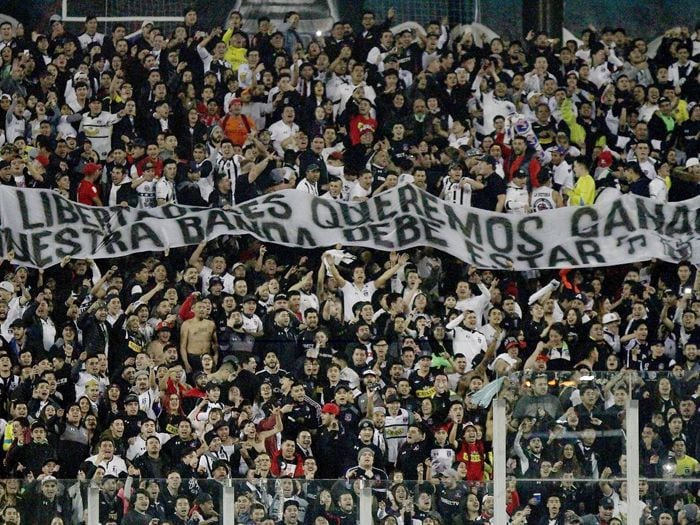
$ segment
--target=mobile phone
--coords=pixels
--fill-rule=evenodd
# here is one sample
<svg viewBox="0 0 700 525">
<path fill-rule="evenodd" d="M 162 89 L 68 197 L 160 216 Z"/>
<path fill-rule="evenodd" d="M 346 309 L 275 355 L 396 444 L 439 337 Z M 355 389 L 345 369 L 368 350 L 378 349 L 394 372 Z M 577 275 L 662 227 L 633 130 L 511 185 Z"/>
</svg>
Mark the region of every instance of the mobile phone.
<svg viewBox="0 0 700 525">
<path fill-rule="evenodd" d="M 536 503 L 534 504 L 539 505 L 541 502 L 541 493 L 534 493 L 533 495 L 533 499 L 534 499 Z"/>
</svg>

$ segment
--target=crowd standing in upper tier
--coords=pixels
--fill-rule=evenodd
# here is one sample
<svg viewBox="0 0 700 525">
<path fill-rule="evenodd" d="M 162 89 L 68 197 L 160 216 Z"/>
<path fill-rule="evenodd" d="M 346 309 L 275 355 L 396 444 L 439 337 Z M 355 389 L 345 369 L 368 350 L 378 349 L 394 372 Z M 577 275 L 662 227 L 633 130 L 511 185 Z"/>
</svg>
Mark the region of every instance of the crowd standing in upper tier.
<svg viewBox="0 0 700 525">
<path fill-rule="evenodd" d="M 489 479 L 493 471 L 491 397 L 497 394 L 508 401 L 508 512 L 512 525 L 627 524 L 624 406 L 629 397 L 640 400 L 643 524 L 696 524 L 698 484 L 681 479 L 698 475 L 700 451 L 700 274 L 694 264 L 653 261 L 617 267 L 518 272 L 481 270 L 428 248 L 388 254 L 365 248 L 301 251 L 231 236 L 190 247 L 108 261 L 74 260 L 40 271 L 17 265 L 12 252 L 0 254 L 0 431 L 4 437 L 0 470 L 0 520 L 3 525 L 85 524 L 88 485 L 100 486 L 100 524 L 205 525 L 221 523 L 222 484 L 234 478 L 236 525 L 354 525 L 357 521 L 359 480 L 371 480 L 374 520 L 385 525 L 494 523 Z M 193 8 L 170 33 L 147 21 L 135 38 L 119 23 L 102 35 L 94 16 L 73 34 L 57 14 L 39 28 L 0 22 L 0 185 L 49 189 L 85 205 L 148 208 L 173 203 L 226 209 L 264 194 L 290 188 L 333 200 L 362 201 L 399 185 L 411 184 L 459 206 L 519 214 L 590 204 L 631 192 L 663 203 L 696 197 L 700 178 L 700 31 L 682 27 L 667 31 L 653 58 L 647 55 L 647 35 L 628 35 L 624 28 L 588 28 L 577 43 L 532 32 L 519 42 L 452 30 L 448 18 L 428 23 L 424 32 L 394 31 L 395 13 L 362 12 L 360 28 L 338 20 L 327 35 L 311 39 L 297 31 L 300 14 L 289 11 L 279 29 L 260 17 L 256 32 L 243 32 L 241 14 L 233 12 L 223 28 L 203 28 Z"/>
</svg>

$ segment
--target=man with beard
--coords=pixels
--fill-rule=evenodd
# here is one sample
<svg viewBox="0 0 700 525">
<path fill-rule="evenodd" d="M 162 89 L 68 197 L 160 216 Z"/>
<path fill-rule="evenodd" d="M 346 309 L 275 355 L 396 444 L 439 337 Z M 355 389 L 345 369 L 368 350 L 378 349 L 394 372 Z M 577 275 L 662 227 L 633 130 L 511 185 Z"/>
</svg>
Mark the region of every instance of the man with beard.
<svg viewBox="0 0 700 525">
<path fill-rule="evenodd" d="M 239 308 L 229 313 L 226 325 L 228 329 L 226 332 L 227 338 L 223 342 L 227 345 L 227 349 L 225 355 L 222 351 L 222 357 L 224 358 L 237 355 L 241 353 L 252 354 L 255 341 L 254 337 L 247 333 L 244 328 L 244 323 L 243 316 Z"/>
<path fill-rule="evenodd" d="M 308 308 L 304 313 L 304 324 L 305 328 L 300 332 L 298 337 L 299 351 L 300 354 L 306 354 L 306 351 L 314 348 L 316 343 L 315 344 L 316 335 L 319 329 L 319 318 L 318 311 L 314 308 Z"/>
</svg>

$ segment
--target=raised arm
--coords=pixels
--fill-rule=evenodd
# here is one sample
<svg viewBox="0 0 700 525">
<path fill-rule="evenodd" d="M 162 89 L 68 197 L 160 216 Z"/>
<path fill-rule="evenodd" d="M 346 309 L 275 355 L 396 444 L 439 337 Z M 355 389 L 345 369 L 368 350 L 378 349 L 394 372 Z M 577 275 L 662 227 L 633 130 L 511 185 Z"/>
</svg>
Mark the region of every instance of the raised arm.
<svg viewBox="0 0 700 525">
<path fill-rule="evenodd" d="M 336 281 L 339 288 L 345 287 L 346 281 L 340 274 L 335 265 L 332 254 L 324 254 L 324 260 L 327 264 L 330 271 L 333 277 Z"/>
<path fill-rule="evenodd" d="M 163 282 L 159 282 L 147 293 L 143 295 L 136 301 L 130 304 L 127 308 L 125 312 L 127 315 L 130 313 L 142 304 L 148 305 L 150 301 L 157 293 L 161 291 L 165 288 L 165 284 Z"/>
<path fill-rule="evenodd" d="M 400 255 L 397 260 L 397 253 L 393 251 L 390 255 L 390 259 L 392 262 L 392 267 L 387 270 L 374 281 L 376 287 L 379 288 L 383 287 L 399 270 L 401 268 L 406 265 L 409 260 L 409 256 L 405 253 Z"/>
<path fill-rule="evenodd" d="M 197 247 L 189 258 L 188 263 L 192 266 L 196 266 L 206 246 L 207 242 L 206 240 L 202 240 L 197 246 Z"/>
</svg>

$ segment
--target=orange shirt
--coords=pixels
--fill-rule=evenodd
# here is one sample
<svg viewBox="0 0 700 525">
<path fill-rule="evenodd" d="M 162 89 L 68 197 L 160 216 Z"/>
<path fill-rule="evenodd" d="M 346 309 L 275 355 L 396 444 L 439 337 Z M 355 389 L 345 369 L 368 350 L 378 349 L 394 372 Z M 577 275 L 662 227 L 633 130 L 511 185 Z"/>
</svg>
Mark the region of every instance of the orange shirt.
<svg viewBox="0 0 700 525">
<path fill-rule="evenodd" d="M 223 125 L 223 130 L 225 135 L 233 144 L 241 146 L 245 143 L 247 137 L 251 130 L 255 129 L 255 125 L 252 119 L 245 115 L 240 115 L 236 116 L 232 115 L 228 115 L 224 118 Z"/>
</svg>

